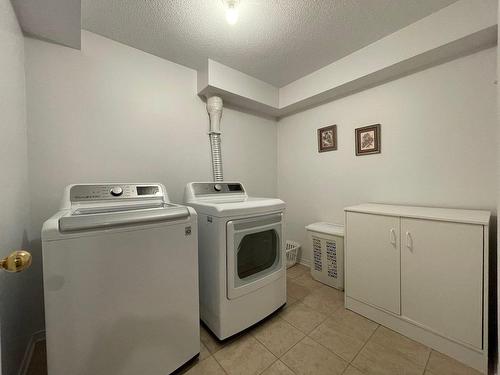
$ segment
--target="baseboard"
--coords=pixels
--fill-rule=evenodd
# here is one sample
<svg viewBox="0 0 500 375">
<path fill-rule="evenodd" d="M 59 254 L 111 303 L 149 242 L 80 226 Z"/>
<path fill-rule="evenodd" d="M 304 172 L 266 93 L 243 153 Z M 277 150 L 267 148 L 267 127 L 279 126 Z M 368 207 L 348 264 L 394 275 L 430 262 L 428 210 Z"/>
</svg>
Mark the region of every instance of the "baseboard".
<svg viewBox="0 0 500 375">
<path fill-rule="evenodd" d="M 26 375 L 28 371 L 36 344 L 41 341 L 45 340 L 45 331 L 41 330 L 34 333 L 31 337 L 26 348 L 18 373 L 18 375 Z"/>
<path fill-rule="evenodd" d="M 305 266 L 309 268 L 311 268 L 311 261 L 307 259 L 301 259 L 297 262 L 300 264 Z"/>
</svg>

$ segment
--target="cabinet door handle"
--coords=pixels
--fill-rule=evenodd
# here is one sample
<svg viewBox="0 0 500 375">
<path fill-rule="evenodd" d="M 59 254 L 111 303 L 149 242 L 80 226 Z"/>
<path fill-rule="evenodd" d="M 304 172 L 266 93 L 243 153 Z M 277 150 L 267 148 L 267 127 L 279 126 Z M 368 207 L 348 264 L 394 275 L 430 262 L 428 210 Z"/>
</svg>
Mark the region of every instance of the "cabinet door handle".
<svg viewBox="0 0 500 375">
<path fill-rule="evenodd" d="M 406 246 L 408 249 L 412 251 L 413 249 L 413 240 L 410 232 L 408 231 L 406 231 Z"/>
<path fill-rule="evenodd" d="M 396 246 L 396 235 L 395 230 L 396 229 L 392 228 L 390 230 L 390 243 L 395 246 Z"/>
</svg>

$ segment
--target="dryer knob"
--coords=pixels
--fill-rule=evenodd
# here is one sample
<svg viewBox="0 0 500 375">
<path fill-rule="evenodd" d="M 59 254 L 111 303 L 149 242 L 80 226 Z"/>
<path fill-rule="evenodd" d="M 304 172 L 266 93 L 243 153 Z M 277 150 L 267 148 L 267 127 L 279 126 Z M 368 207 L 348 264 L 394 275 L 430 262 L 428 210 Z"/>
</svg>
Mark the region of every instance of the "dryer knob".
<svg viewBox="0 0 500 375">
<path fill-rule="evenodd" d="M 111 195 L 115 196 L 119 196 L 123 194 L 123 189 L 121 187 L 117 186 L 116 186 L 112 188 L 110 192 L 111 194 Z"/>
<path fill-rule="evenodd" d="M 222 185 L 220 184 L 215 184 L 214 186 L 214 190 L 219 191 L 223 190 L 222 189 Z"/>
</svg>

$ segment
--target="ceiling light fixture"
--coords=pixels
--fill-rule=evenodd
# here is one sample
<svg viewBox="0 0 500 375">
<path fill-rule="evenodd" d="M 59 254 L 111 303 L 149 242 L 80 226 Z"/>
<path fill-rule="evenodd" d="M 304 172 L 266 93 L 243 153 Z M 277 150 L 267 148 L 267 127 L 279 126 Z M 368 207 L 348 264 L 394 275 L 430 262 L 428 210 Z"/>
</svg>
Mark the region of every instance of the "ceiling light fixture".
<svg viewBox="0 0 500 375">
<path fill-rule="evenodd" d="M 235 25 L 238 20 L 238 11 L 237 7 L 238 7 L 239 0 L 224 0 L 224 2 L 226 6 L 226 21 L 231 25 Z"/>
</svg>

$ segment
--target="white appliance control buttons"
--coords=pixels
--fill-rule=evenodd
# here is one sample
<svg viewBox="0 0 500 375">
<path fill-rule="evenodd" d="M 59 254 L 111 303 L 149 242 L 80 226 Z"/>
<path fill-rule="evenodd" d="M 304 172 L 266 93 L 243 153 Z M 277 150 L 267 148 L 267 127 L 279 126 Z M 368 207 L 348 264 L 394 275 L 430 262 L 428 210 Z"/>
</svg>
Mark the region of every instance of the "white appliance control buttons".
<svg viewBox="0 0 500 375">
<path fill-rule="evenodd" d="M 110 191 L 111 195 L 115 196 L 119 196 L 123 194 L 123 189 L 121 187 L 117 186 L 113 187 Z"/>
<path fill-rule="evenodd" d="M 216 184 L 215 183 L 214 188 L 216 191 L 221 191 L 222 189 L 222 185 L 220 184 Z"/>
</svg>

